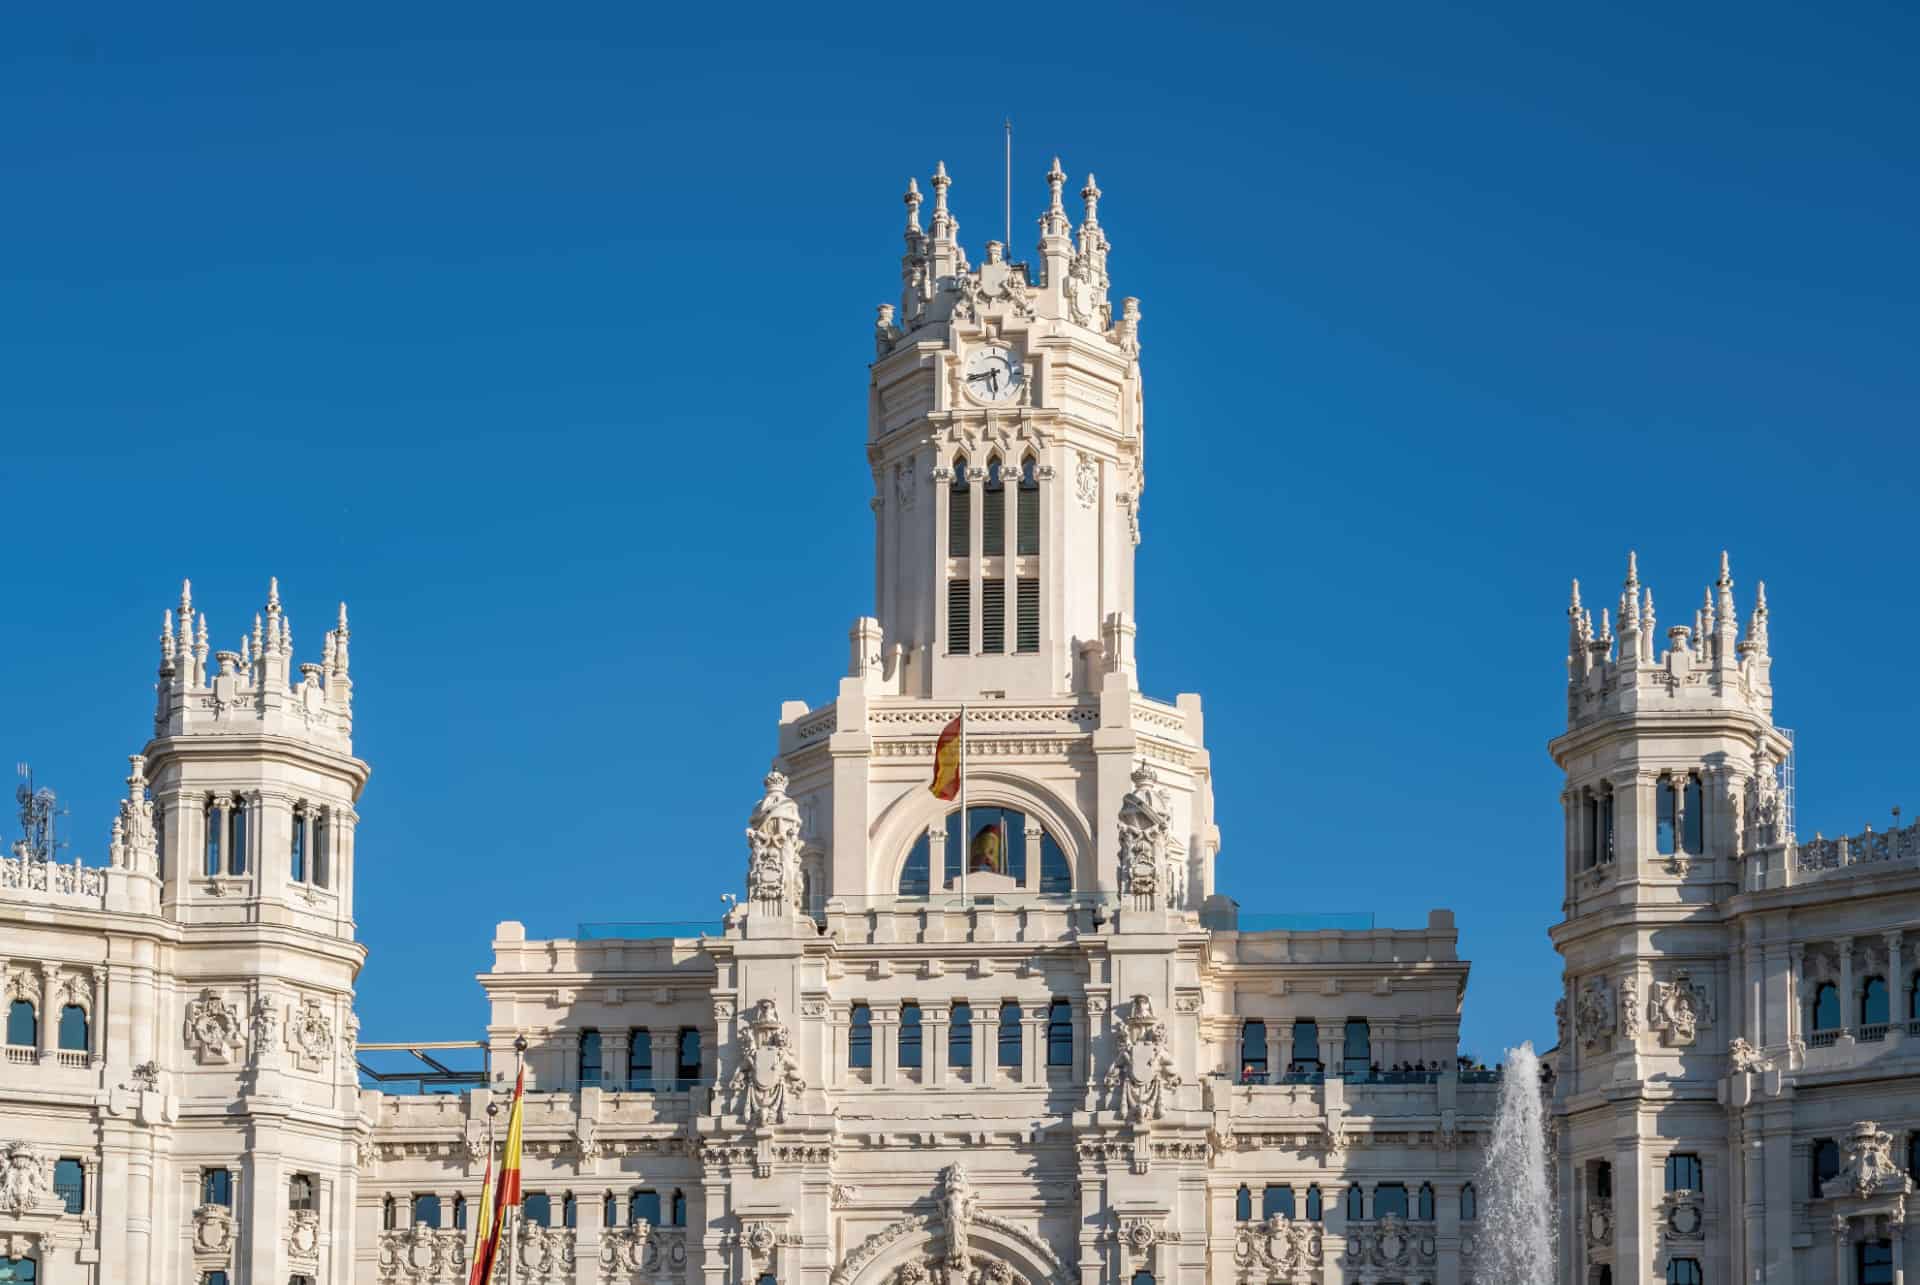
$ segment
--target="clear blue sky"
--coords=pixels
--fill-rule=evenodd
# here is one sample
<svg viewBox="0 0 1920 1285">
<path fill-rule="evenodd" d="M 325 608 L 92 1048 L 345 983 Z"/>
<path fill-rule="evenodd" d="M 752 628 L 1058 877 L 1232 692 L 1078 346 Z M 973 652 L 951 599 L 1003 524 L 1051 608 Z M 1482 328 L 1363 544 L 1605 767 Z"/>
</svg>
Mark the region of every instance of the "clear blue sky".
<svg viewBox="0 0 1920 1285">
<path fill-rule="evenodd" d="M 902 187 L 944 158 L 973 254 L 1000 227 L 1000 117 L 1016 120 L 1015 249 L 1031 245 L 1049 156 L 1100 176 L 1115 292 L 1142 298 L 1150 429 L 1138 641 L 1147 691 L 1204 693 L 1225 843 L 1218 881 L 1250 909 L 1371 910 L 1393 925 L 1453 906 L 1469 957 L 1468 1049 L 1550 1038 L 1559 966 L 1544 936 L 1561 903 L 1558 780 L 1543 746 L 1563 724 L 1567 579 L 1609 604 L 1632 546 L 1668 624 L 1684 618 L 1729 547 L 1744 615 L 1756 576 L 1769 581 L 1779 720 L 1799 730 L 1802 829 L 1849 830 L 1920 802 L 1915 746 L 1916 252 L 1919 17 L 1895 4 L 1564 7 L 1268 5 L 1242 16 L 1116 5 L 1029 22 L 1018 8 L 607 6 L 537 14 L 523 7 L 15 7 L 0 20 L 0 129 L 8 178 L 0 213 L 0 507 L 10 534 L 0 759 L 30 759 L 70 802 L 77 850 L 101 860 L 125 758 L 148 734 L 159 616 L 190 574 L 219 643 L 233 642 L 277 573 L 308 660 L 338 596 L 352 604 L 359 750 L 376 768 L 362 803 L 358 922 L 372 953 L 359 996 L 366 1040 L 477 1036 L 486 1017 L 475 982 L 496 919 L 564 935 L 581 919 L 706 915 L 743 880 L 742 826 L 772 748 L 779 701 L 831 697 L 852 617 L 871 610 L 871 529 L 862 442 L 874 304 L 896 296 Z"/>
</svg>

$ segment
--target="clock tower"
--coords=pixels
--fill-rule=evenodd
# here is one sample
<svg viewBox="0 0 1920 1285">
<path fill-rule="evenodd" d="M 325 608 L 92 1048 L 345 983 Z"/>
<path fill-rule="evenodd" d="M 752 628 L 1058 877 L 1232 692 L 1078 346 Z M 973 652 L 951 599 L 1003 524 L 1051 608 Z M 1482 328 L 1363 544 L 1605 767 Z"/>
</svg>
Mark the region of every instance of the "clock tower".
<svg viewBox="0 0 1920 1285">
<path fill-rule="evenodd" d="M 935 700 L 1036 699 L 1097 690 L 1112 672 L 1134 687 L 1133 556 L 1144 477 L 1138 300 L 1108 301 L 1107 240 L 1098 218 L 1099 189 L 1090 175 L 1080 193 L 1085 212 L 1076 238 L 1062 201 L 1066 177 L 1056 160 L 1048 172 L 1049 206 L 1039 219 L 1038 268 L 1008 260 L 1005 246 L 989 240 L 983 264 L 969 265 L 948 200 L 951 181 L 942 165 L 935 169 L 929 223 L 922 229 L 923 194 L 909 182 L 900 303 L 880 305 L 871 377 L 868 452 L 876 483 L 876 604 L 888 671 L 899 665 L 904 692 Z"/>
</svg>

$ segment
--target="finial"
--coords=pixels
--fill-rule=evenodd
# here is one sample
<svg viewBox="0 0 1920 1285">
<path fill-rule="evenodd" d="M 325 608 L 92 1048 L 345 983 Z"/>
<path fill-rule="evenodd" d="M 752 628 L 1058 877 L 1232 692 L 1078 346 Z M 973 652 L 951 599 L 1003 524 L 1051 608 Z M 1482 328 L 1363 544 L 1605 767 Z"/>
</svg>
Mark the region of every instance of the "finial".
<svg viewBox="0 0 1920 1285">
<path fill-rule="evenodd" d="M 339 603 L 336 629 L 341 638 L 346 638 L 349 634 L 347 605 L 343 601 Z"/>
<path fill-rule="evenodd" d="M 1575 577 L 1571 583 L 1571 596 L 1569 614 L 1577 618 L 1582 609 L 1579 580 Z"/>
<path fill-rule="evenodd" d="M 171 660 L 175 654 L 175 646 L 173 614 L 170 608 L 163 611 L 163 628 L 161 636 L 161 649 L 163 660 Z"/>
<path fill-rule="evenodd" d="M 1080 194 L 1085 204 L 1085 226 L 1098 228 L 1097 210 L 1099 198 L 1102 194 L 1096 183 L 1094 175 L 1090 172 L 1085 186 Z"/>
<path fill-rule="evenodd" d="M 250 670 L 253 663 L 253 655 L 251 649 L 251 636 L 243 631 L 241 644 L 239 649 L 240 665 L 243 670 Z"/>
<path fill-rule="evenodd" d="M 271 609 L 279 608 L 280 600 L 277 577 L 270 577 L 270 584 L 267 606 Z"/>
<path fill-rule="evenodd" d="M 180 601 L 180 616 L 183 623 L 189 623 L 192 615 L 191 580 L 183 578 Z"/>
<path fill-rule="evenodd" d="M 253 634 L 253 647 L 255 655 L 264 659 L 265 652 L 262 616 L 257 612 L 254 617 Z"/>
<path fill-rule="evenodd" d="M 1612 626 L 1609 618 L 1608 609 L 1603 606 L 1601 622 L 1600 639 L 1605 642 L 1610 642 L 1613 638 Z"/>
<path fill-rule="evenodd" d="M 1756 581 L 1756 601 L 1754 610 L 1756 616 L 1763 618 L 1767 615 L 1766 588 L 1764 580 Z"/>
<path fill-rule="evenodd" d="M 208 628 L 205 613 L 200 613 L 197 620 L 196 649 L 204 651 L 208 642 Z"/>
<path fill-rule="evenodd" d="M 903 198 L 907 209 L 907 230 L 911 233 L 920 233 L 919 213 L 922 202 L 922 197 L 915 179 L 910 176 L 907 190 Z"/>
<path fill-rule="evenodd" d="M 1642 628 L 1651 639 L 1656 634 L 1655 623 L 1654 601 L 1651 587 L 1643 589 L 1643 604 L 1641 612 Z M 1650 653 L 1653 644 L 1649 643 Z"/>
<path fill-rule="evenodd" d="M 1730 566 L 1728 551 L 1722 550 L 1720 556 L 1720 564 L 1718 585 L 1731 585 Z"/>
<path fill-rule="evenodd" d="M 1628 586 L 1638 586 L 1637 567 L 1637 551 L 1630 550 L 1626 582 Z"/>
<path fill-rule="evenodd" d="M 293 641 L 291 629 L 290 616 L 283 614 L 281 618 L 279 648 L 282 655 L 290 657 L 293 652 Z"/>
</svg>

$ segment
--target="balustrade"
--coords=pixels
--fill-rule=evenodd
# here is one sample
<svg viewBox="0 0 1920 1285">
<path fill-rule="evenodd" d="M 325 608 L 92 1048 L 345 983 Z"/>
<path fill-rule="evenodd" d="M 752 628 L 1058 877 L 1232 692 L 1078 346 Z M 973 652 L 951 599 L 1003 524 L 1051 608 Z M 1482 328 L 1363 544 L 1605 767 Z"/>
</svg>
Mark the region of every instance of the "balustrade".
<svg viewBox="0 0 1920 1285">
<path fill-rule="evenodd" d="M 1795 867 L 1801 875 L 1820 877 L 1837 871 L 1892 862 L 1920 862 L 1920 819 L 1902 828 L 1875 832 L 1870 826 L 1860 834 L 1829 839 L 1819 835 L 1796 846 Z"/>
</svg>

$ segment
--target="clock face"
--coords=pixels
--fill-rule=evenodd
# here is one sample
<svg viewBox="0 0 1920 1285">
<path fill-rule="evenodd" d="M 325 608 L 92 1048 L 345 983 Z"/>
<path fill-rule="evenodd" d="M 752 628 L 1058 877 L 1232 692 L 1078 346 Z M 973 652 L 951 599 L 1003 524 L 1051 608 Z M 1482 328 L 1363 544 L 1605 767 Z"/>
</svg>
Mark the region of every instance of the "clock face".
<svg viewBox="0 0 1920 1285">
<path fill-rule="evenodd" d="M 995 345 L 977 348 L 968 356 L 963 373 L 964 382 L 970 393 L 979 400 L 991 403 L 1005 402 L 1015 397 L 1024 381 L 1024 370 L 1017 355 L 1009 348 Z"/>
</svg>

